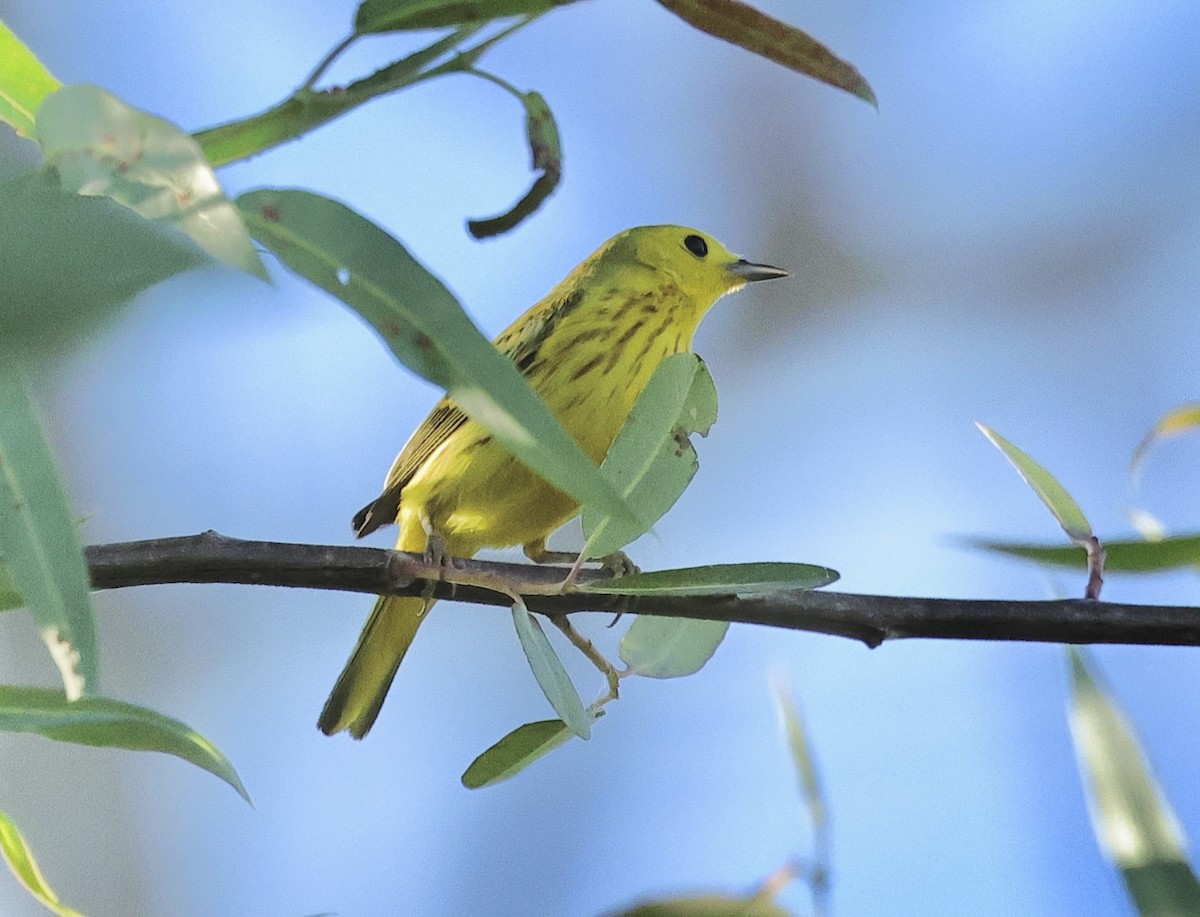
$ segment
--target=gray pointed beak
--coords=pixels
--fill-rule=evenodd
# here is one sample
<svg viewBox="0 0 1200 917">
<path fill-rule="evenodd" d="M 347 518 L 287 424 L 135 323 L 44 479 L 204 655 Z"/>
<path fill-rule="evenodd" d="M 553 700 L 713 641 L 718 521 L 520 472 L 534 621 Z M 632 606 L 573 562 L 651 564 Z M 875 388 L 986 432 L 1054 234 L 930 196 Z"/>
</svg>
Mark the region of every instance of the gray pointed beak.
<svg viewBox="0 0 1200 917">
<path fill-rule="evenodd" d="M 750 282 L 779 278 L 789 276 L 789 272 L 783 269 L 764 264 L 753 263 L 743 259 L 739 259 L 729 266 L 728 270 L 743 281 Z"/>
</svg>

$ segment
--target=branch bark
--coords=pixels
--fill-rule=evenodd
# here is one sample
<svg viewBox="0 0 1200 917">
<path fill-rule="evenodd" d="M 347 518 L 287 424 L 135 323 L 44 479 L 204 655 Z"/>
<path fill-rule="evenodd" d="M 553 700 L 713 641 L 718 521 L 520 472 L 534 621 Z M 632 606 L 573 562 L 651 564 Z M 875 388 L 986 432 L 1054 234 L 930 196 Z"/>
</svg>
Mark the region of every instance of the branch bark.
<svg viewBox="0 0 1200 917">
<path fill-rule="evenodd" d="M 247 541 L 209 531 L 198 535 L 90 546 L 85 549 L 93 586 L 98 590 L 164 583 L 234 583 L 405 595 L 421 594 L 427 581 L 435 581 L 435 596 L 464 602 L 509 606 L 512 599 L 489 587 L 501 585 L 524 596 L 530 610 L 548 614 L 583 612 L 631 613 L 756 624 L 853 638 L 873 648 L 886 640 L 911 637 L 1077 643 L 1200 645 L 1200 608 L 1134 605 L 1087 600 L 1023 601 L 948 599 L 859 595 L 826 591 L 788 591 L 754 596 L 630 597 L 577 592 L 557 593 L 565 571 L 560 568 L 459 559 L 447 570 L 416 555 L 376 548 Z M 583 571 L 580 583 L 600 578 L 600 572 Z"/>
</svg>

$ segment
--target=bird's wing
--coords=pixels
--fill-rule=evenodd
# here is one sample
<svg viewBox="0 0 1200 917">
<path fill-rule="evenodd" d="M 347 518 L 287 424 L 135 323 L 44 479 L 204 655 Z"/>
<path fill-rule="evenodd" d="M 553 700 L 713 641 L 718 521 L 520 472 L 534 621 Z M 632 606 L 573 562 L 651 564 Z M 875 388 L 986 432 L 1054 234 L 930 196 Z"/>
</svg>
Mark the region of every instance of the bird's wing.
<svg viewBox="0 0 1200 917">
<path fill-rule="evenodd" d="M 412 435 L 399 454 L 387 476 L 382 494 L 355 515 L 352 524 L 357 536 L 362 537 L 397 519 L 402 490 L 425 462 L 469 418 L 445 396 Z M 519 318 L 495 339 L 495 346 L 514 363 L 522 374 L 528 375 L 550 330 L 564 314 L 574 308 L 580 297 L 575 295 L 548 297 Z"/>
</svg>

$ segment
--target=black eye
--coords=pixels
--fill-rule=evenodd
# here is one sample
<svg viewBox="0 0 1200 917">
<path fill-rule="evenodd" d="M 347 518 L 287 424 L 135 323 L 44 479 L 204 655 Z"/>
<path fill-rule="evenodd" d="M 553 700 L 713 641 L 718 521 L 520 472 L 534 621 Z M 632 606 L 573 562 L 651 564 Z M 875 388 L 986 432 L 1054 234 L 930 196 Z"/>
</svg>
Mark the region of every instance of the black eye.
<svg viewBox="0 0 1200 917">
<path fill-rule="evenodd" d="M 708 252 L 707 242 L 700 235 L 690 234 L 684 240 L 684 244 L 688 251 L 699 258 L 704 258 Z"/>
</svg>

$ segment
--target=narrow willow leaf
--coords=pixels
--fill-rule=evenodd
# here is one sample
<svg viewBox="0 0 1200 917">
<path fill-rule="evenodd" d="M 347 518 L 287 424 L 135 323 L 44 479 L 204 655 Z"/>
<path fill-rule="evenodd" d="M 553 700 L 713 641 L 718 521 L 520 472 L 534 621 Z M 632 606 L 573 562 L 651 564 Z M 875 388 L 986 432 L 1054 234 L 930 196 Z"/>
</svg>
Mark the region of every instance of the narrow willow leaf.
<svg viewBox="0 0 1200 917">
<path fill-rule="evenodd" d="M 1165 538 L 1159 541 L 1119 541 L 1105 543 L 1106 554 L 1105 571 L 1109 573 L 1155 573 L 1168 570 L 1194 567 L 1200 565 L 1200 534 Z M 969 538 L 966 543 L 975 548 L 1026 559 L 1049 566 L 1077 568 L 1086 567 L 1086 552 L 1082 547 L 1071 545 L 1044 545 Z"/>
<path fill-rule="evenodd" d="M 137 293 L 176 274 L 211 262 L 206 255 L 176 229 L 149 221 L 112 200 L 69 194 L 39 175 L 28 175 L 0 183 L 0 338 L 0 360 L 5 351 L 20 352 L 57 347 L 88 333 Z"/>
<path fill-rule="evenodd" d="M 613 553 L 641 536 L 674 505 L 698 470 L 697 455 L 688 436 L 695 431 L 705 436 L 718 415 L 716 388 L 702 359 L 692 353 L 679 353 L 665 359 L 650 378 L 600 467 L 602 472 L 639 511 L 643 525 L 626 525 L 586 508 L 582 519 L 588 555 L 598 557 Z"/>
<path fill-rule="evenodd" d="M 415 373 L 443 387 L 462 411 L 484 426 L 528 467 L 581 503 L 630 520 L 635 519 L 621 495 L 568 434 L 518 370 L 475 327 L 452 294 L 390 235 L 341 204 L 306 192 L 294 190 L 259 190 L 243 195 L 237 200 L 255 237 L 274 252 L 290 268 L 351 306 L 378 331 L 400 361 Z"/>
<path fill-rule="evenodd" d="M 606 917 L 792 917 L 792 914 L 768 898 L 757 897 L 745 898 L 712 894 L 669 898 L 643 903 L 627 909 L 609 913 Z"/>
<path fill-rule="evenodd" d="M 33 614 L 62 678 L 65 690 L 72 699 L 98 688 L 98 667 L 96 635 L 91 603 L 89 579 L 74 519 L 19 364 L 12 358 L 0 361 L 0 508 L 0 551 L 15 588 Z"/>
<path fill-rule="evenodd" d="M 13 580 L 11 573 L 6 566 L 0 561 L 0 611 L 6 611 L 24 607 L 24 601 Z"/>
<path fill-rule="evenodd" d="M 524 724 L 479 755 L 462 775 L 461 783 L 470 790 L 495 785 L 513 776 L 539 759 L 562 745 L 575 735 L 562 720 L 547 720 Z"/>
<path fill-rule="evenodd" d="M 84 917 L 79 912 L 63 904 L 45 879 L 27 842 L 13 821 L 4 812 L 0 810 L 0 851 L 14 876 L 27 891 L 41 904 L 60 917 Z"/>
<path fill-rule="evenodd" d="M 713 595 L 751 595 L 789 590 L 821 588 L 836 581 L 840 575 L 832 569 L 813 565 L 777 562 L 716 565 L 648 572 L 578 583 L 574 586 L 578 591 L 620 595 L 671 595 L 690 596 Z"/>
<path fill-rule="evenodd" d="M 1074 541 L 1084 541 L 1092 537 L 1092 529 L 1082 510 L 1061 484 L 1044 468 L 1019 448 L 985 425 L 977 422 L 977 427 L 1002 453 L 1055 517 L 1068 536 Z"/>
<path fill-rule="evenodd" d="M 1131 459 L 1129 472 L 1131 477 L 1135 476 L 1138 469 L 1149 449 L 1158 441 L 1187 433 L 1200 428 L 1200 403 L 1188 403 L 1166 413 L 1158 421 L 1137 447 Z"/>
<path fill-rule="evenodd" d="M 69 702 L 63 693 L 48 689 L 22 686 L 0 685 L 0 731 L 36 734 L 59 741 L 101 747 L 160 752 L 183 759 L 213 774 L 230 785 L 249 803 L 249 798 L 232 764 L 210 741 L 180 721 L 146 708 L 106 698 L 90 696 Z"/>
<path fill-rule="evenodd" d="M 357 10 L 354 27 L 357 35 L 406 30 L 428 29 L 487 22 L 497 19 L 522 15 L 531 16 L 538 15 L 555 7 L 569 4 L 577 0 L 364 0 Z"/>
<path fill-rule="evenodd" d="M 1109 859 L 1121 870 L 1131 897 L 1141 915 L 1179 915 L 1200 913 L 1200 883 L 1187 861 L 1184 836 L 1176 816 L 1155 780 L 1134 731 L 1101 684 L 1087 655 L 1077 647 L 1068 649 L 1073 699 L 1069 712 L 1071 730 L 1081 773 L 1087 786 L 1089 807 L 1097 840 Z"/>
<path fill-rule="evenodd" d="M 694 620 L 654 616 L 638 616 L 620 641 L 620 656 L 633 673 L 647 677 L 662 678 L 680 677 L 694 674 L 710 659 L 726 634 L 730 622 Z"/>
<path fill-rule="evenodd" d="M 162 221 L 179 228 L 214 258 L 263 278 L 267 276 L 238 211 L 225 194 L 197 142 L 169 122 L 132 107 L 96 86 L 69 85 L 45 99 L 37 114 L 37 132 L 49 165 L 53 166 L 67 191 L 107 197 L 126 205 L 148 219 Z"/>
<path fill-rule="evenodd" d="M 527 193 L 508 212 L 492 218 L 468 221 L 468 230 L 476 238 L 486 238 L 509 231 L 537 210 L 559 185 L 562 169 L 562 156 L 560 136 L 552 113 L 543 97 L 537 91 L 518 95 L 526 110 L 526 132 L 532 159 L 532 169 L 540 173 Z"/>
<path fill-rule="evenodd" d="M 591 734 L 591 721 L 569 676 L 538 622 L 530 613 L 522 601 L 518 599 L 512 607 L 513 621 L 523 650 L 537 682 L 554 710 L 573 733 L 584 739 L 589 739 Z"/>
<path fill-rule="evenodd" d="M 299 137 L 382 95 L 393 92 L 440 74 L 461 71 L 466 62 L 456 57 L 453 62 L 429 69 L 432 64 L 478 31 L 479 25 L 461 28 L 402 59 L 395 61 L 370 75 L 335 91 L 300 90 L 291 97 L 263 112 L 202 130 L 193 135 L 214 168 L 242 160 Z"/>
<path fill-rule="evenodd" d="M 35 134 L 35 113 L 45 97 L 59 89 L 61 85 L 36 57 L 4 23 L 0 21 L 0 120 L 12 126 L 20 136 L 31 137 Z"/>
<path fill-rule="evenodd" d="M 694 27 L 708 34 L 732 43 L 781 65 L 857 96 L 877 108 L 877 100 L 869 84 L 853 66 L 839 58 L 826 47 L 801 30 L 773 18 L 738 0 L 659 0 L 660 4 Z"/>
<path fill-rule="evenodd" d="M 774 687 L 777 704 L 801 794 L 813 833 L 818 862 L 814 864 L 818 872 L 827 872 L 828 864 L 820 861 L 828 847 L 827 833 L 828 829 L 827 805 L 808 736 L 799 709 L 782 681 L 777 681 Z"/>
</svg>

